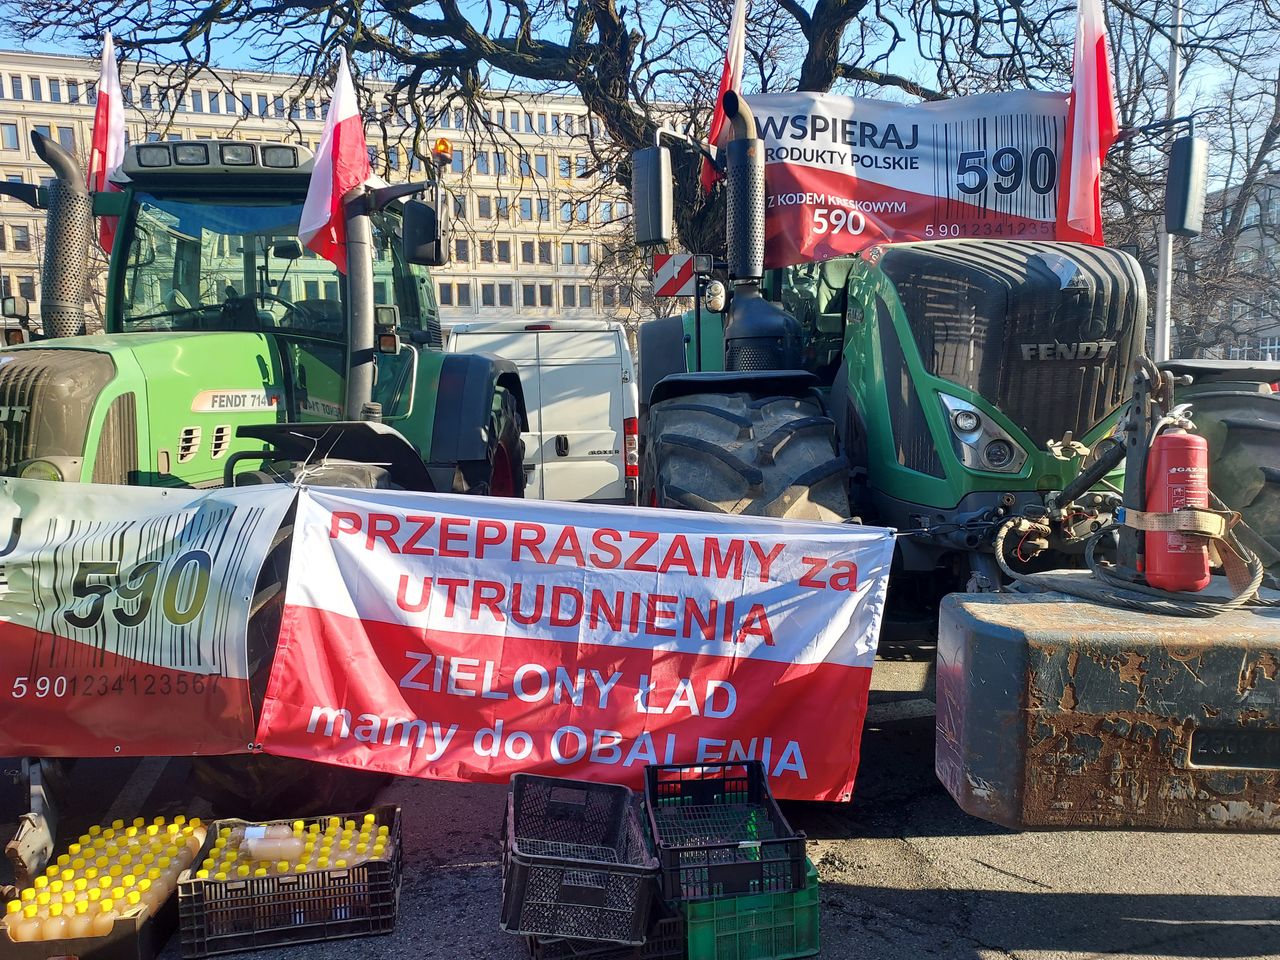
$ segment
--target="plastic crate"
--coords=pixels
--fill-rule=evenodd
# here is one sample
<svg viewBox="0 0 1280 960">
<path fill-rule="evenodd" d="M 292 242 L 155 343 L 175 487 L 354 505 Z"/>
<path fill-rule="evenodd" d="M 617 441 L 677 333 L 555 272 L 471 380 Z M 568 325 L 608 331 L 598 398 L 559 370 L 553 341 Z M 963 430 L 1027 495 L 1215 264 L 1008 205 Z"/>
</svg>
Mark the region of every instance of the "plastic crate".
<svg viewBox="0 0 1280 960">
<path fill-rule="evenodd" d="M 313 942 L 392 932 L 397 918 L 401 876 L 401 819 L 399 806 L 383 805 L 372 810 L 377 826 L 389 826 L 389 859 L 370 860 L 341 869 L 318 870 L 289 875 L 221 880 L 195 878 L 195 866 L 203 862 L 222 828 L 247 825 L 243 820 L 220 820 L 213 824 L 191 870 L 184 871 L 179 880 L 179 919 L 183 957 L 196 958 L 281 945 Z M 301 818 L 304 824 L 328 821 L 327 817 Z M 360 821 L 363 813 L 342 815 Z M 292 824 L 296 820 L 273 821 Z"/>
<path fill-rule="evenodd" d="M 816 955 L 820 949 L 819 926 L 819 884 L 816 868 L 806 860 L 806 882 L 801 890 L 784 894 L 762 894 L 684 903 L 681 908 L 686 923 L 687 956 L 699 960 L 788 960 Z"/>
<path fill-rule="evenodd" d="M 792 830 L 770 793 L 763 765 L 758 761 L 693 765 L 651 765 L 646 767 L 645 802 L 650 830 L 657 850 L 664 896 L 671 901 L 687 901 L 757 893 L 787 893 L 802 889 L 805 883 L 805 834 Z"/>
<path fill-rule="evenodd" d="M 532 937 L 526 937 L 530 955 L 534 960 L 682 960 L 685 956 L 685 927 L 683 916 L 677 911 L 663 911 L 666 915 L 657 920 L 642 946 L 624 946 L 602 943 L 598 941 Z"/>
<path fill-rule="evenodd" d="M 526 935 L 604 941 L 617 944 L 643 944 L 655 888 L 657 864 L 648 849 L 632 792 L 627 787 L 521 774 L 512 776 L 504 827 L 502 929 Z"/>
</svg>

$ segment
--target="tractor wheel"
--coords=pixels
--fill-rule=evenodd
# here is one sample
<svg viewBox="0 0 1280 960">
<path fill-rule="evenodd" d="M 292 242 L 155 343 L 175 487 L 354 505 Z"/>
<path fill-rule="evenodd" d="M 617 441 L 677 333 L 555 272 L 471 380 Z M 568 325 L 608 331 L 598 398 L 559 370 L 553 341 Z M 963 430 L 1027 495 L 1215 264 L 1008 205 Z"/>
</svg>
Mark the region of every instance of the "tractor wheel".
<svg viewBox="0 0 1280 960">
<path fill-rule="evenodd" d="M 848 493 L 849 462 L 839 453 L 835 427 L 819 397 L 755 396 L 748 393 L 688 395 L 661 402 L 650 406 L 641 502 L 648 505 L 729 514 L 840 522 L 851 516 Z"/>
<path fill-rule="evenodd" d="M 1245 543 L 1256 551 L 1272 576 L 1280 577 L 1280 395 L 1236 390 L 1210 388 L 1201 393 L 1188 395 L 1197 432 L 1207 439 L 1210 456 L 1210 487 L 1227 506 L 1237 511 L 1261 541 L 1252 540 Z"/>
<path fill-rule="evenodd" d="M 489 444 L 486 459 L 460 462 L 455 473 L 453 492 L 475 495 L 523 498 L 525 479 L 523 459 L 524 451 L 517 400 L 512 392 L 500 387 L 496 393 L 488 430 Z"/>
<path fill-rule="evenodd" d="M 194 758 L 191 773 L 194 791 L 213 805 L 215 814 L 257 820 L 360 811 L 371 805 L 378 792 L 393 779 L 390 775 L 259 754 Z M 270 548 L 255 585 L 248 628 L 248 652 L 250 695 L 256 717 L 260 714 L 282 620 L 293 529 L 292 511 L 285 519 Z"/>
</svg>

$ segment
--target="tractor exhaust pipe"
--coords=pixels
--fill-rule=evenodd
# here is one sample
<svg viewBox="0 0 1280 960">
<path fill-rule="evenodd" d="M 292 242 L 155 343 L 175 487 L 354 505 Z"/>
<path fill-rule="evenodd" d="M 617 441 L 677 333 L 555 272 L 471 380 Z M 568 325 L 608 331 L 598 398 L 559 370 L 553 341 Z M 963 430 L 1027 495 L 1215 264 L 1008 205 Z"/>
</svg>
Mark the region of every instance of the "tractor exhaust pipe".
<svg viewBox="0 0 1280 960">
<path fill-rule="evenodd" d="M 762 298 L 760 286 L 764 271 L 766 197 L 764 143 L 758 136 L 755 119 L 744 99 L 729 90 L 721 100 L 733 136 L 726 147 L 726 237 L 728 272 L 733 288 L 724 334 L 726 371 L 743 371 L 799 368 L 801 333 L 797 321 L 778 306 Z"/>
<path fill-rule="evenodd" d="M 84 305 L 89 247 L 92 242 L 92 204 L 84 175 L 73 157 L 57 143 L 34 130 L 30 136 L 36 153 L 54 172 L 55 178 L 47 188 L 46 232 L 40 303 L 41 319 L 46 338 L 82 336 L 86 331 Z"/>
</svg>

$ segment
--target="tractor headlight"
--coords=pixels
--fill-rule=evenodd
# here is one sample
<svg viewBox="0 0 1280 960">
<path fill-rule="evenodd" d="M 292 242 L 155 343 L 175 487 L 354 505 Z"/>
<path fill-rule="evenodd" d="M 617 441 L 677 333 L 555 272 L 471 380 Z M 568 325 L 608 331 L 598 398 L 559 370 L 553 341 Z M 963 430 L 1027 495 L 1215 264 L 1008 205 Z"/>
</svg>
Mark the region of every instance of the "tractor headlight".
<svg viewBox="0 0 1280 960">
<path fill-rule="evenodd" d="M 1019 441 L 997 423 L 994 417 L 979 411 L 971 402 L 940 392 L 938 397 L 946 413 L 951 428 L 953 449 L 963 465 L 969 469 L 1003 473 L 1016 473 L 1022 469 L 1027 459 L 1026 451 Z"/>
<path fill-rule="evenodd" d="M 57 465 L 48 460 L 38 459 L 28 463 L 19 470 L 19 478 L 24 479 L 55 481 L 64 481 L 64 477 Z"/>
</svg>

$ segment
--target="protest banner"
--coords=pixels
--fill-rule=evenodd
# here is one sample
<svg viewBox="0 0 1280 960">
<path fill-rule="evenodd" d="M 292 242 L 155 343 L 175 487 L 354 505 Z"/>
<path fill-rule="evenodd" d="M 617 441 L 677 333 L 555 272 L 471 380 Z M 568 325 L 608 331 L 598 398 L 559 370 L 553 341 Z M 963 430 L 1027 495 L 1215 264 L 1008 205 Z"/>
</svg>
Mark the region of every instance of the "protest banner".
<svg viewBox="0 0 1280 960">
<path fill-rule="evenodd" d="M 422 777 L 503 782 L 517 771 L 640 784 L 645 763 L 761 759 L 780 797 L 837 800 L 850 797 L 893 545 L 892 531 L 869 527 L 391 491 L 300 490 L 293 557 L 280 641 L 257 736 L 267 753 Z"/>
<path fill-rule="evenodd" d="M 203 492 L 9 479 L 0 479 L 0 720 L 0 755 L 81 757 L 232 753 L 249 751 L 255 729 L 248 680 L 247 627 L 255 579 L 293 497 L 291 488 L 271 486 Z"/>
<path fill-rule="evenodd" d="M 855 253 L 882 242 L 961 238 L 986 238 L 1034 240 L 1079 239 L 1078 232 L 1059 225 L 1057 200 L 1068 107 L 1067 94 L 1028 91 L 984 94 L 913 105 L 818 93 L 767 94 L 748 97 L 765 150 L 767 203 L 765 266 L 773 268 Z"/>
</svg>

